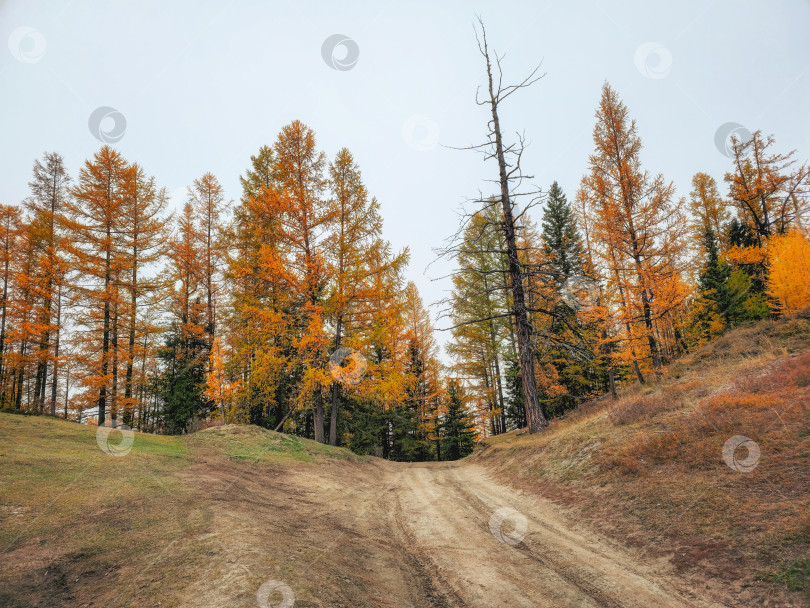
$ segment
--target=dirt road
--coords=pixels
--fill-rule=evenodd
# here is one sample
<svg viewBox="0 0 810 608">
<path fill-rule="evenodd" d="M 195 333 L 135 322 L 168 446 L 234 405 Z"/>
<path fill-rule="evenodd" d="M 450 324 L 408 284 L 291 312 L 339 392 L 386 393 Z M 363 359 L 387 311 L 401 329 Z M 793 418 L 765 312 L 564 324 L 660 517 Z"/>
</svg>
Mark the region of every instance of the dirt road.
<svg viewBox="0 0 810 608">
<path fill-rule="evenodd" d="M 576 522 L 568 521 L 551 501 L 518 493 L 494 481 L 478 465 L 436 463 L 408 465 L 377 461 L 374 465 L 335 466 L 297 471 L 294 477 L 286 471 L 244 473 L 203 467 L 195 473 L 196 482 L 209 500 L 215 515 L 214 532 L 201 538 L 208 543 L 203 575 L 184 594 L 190 605 L 289 607 L 280 591 L 270 595 L 263 606 L 255 591 L 267 580 L 283 582 L 295 595 L 295 606 L 347 607 L 538 607 L 542 608 L 591 607 L 719 607 L 674 575 L 665 563 L 641 557 L 618 545 L 581 529 Z"/>
<path fill-rule="evenodd" d="M 386 506 L 401 546 L 439 593 L 432 606 L 611 607 L 703 607 L 717 605 L 687 595 L 651 568 L 640 563 L 638 557 L 602 539 L 576 531 L 557 514 L 558 509 L 546 500 L 518 495 L 493 481 L 476 465 L 438 466 L 412 465 L 394 475 Z"/>
</svg>

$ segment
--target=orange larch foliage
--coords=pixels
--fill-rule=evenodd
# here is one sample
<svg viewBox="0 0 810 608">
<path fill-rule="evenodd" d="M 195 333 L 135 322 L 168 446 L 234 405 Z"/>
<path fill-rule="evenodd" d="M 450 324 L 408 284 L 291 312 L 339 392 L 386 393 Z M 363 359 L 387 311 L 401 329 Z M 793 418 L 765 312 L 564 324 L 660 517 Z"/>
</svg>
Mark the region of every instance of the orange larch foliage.
<svg viewBox="0 0 810 608">
<path fill-rule="evenodd" d="M 81 379 L 87 391 L 96 395 L 98 425 L 105 424 L 108 405 L 113 422 L 117 419 L 117 387 L 114 382 L 117 376 L 117 330 L 118 312 L 124 308 L 120 286 L 124 264 L 120 254 L 121 224 L 125 202 L 125 176 L 128 166 L 124 158 L 110 146 L 104 146 L 81 168 L 77 182 L 71 189 L 71 197 L 64 203 L 65 211 L 62 220 L 69 235 L 64 246 L 81 278 L 75 290 L 74 303 L 80 309 L 78 320 L 87 330 L 83 351 L 79 356 L 81 363 L 89 372 Z"/>
<path fill-rule="evenodd" d="M 606 287 L 602 302 L 612 311 L 612 333 L 623 333 L 623 352 L 616 352 L 619 357 L 632 363 L 639 380 L 643 381 L 642 369 L 651 367 L 657 371 L 662 367 L 662 337 L 657 323 L 683 306 L 687 294 L 681 274 L 687 260 L 684 253 L 687 226 L 680 203 L 673 202 L 674 188 L 659 175 L 652 176 L 642 169 L 640 161 L 641 141 L 627 108 L 607 82 L 603 88 L 594 131 L 595 152 L 590 158 L 590 168 L 582 180 L 577 199 L 584 216 L 583 223 L 588 226 L 587 243 L 601 270 Z"/>
<path fill-rule="evenodd" d="M 767 258 L 768 272 L 767 293 L 769 297 L 773 299 L 775 308 L 778 312 L 787 314 L 795 312 L 810 305 L 810 240 L 801 232 L 795 229 L 783 234 L 774 236 L 769 240 L 767 248 Z"/>
</svg>

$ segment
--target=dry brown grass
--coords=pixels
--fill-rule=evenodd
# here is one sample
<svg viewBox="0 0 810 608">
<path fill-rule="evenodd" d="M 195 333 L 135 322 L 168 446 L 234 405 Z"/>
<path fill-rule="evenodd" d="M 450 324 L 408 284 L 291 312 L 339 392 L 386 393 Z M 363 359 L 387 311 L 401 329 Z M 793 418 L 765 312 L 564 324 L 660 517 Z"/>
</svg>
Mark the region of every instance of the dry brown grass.
<svg viewBox="0 0 810 608">
<path fill-rule="evenodd" d="M 213 471 L 224 477 L 221 485 L 227 488 L 243 478 L 262 479 L 270 489 L 281 473 L 293 475 L 333 462 L 348 466 L 361 460 L 344 449 L 335 448 L 257 428 L 233 425 L 181 437 L 135 433 L 131 451 L 122 457 L 103 453 L 96 442 L 96 428 L 52 418 L 0 413 L 0 606 L 23 608 L 59 606 L 171 606 L 192 605 L 183 599 L 187 585 L 218 564 L 216 518 L 220 501 L 232 497 L 235 509 L 251 507 L 244 494 L 233 491 L 213 500 L 209 492 L 201 492 L 200 470 Z M 292 505 L 291 492 L 278 492 L 277 502 Z"/>
<path fill-rule="evenodd" d="M 705 576 L 710 587 L 717 584 L 731 590 L 738 605 L 810 605 L 810 583 L 802 583 L 803 561 L 810 549 L 810 346 L 810 314 L 806 311 L 801 315 L 732 331 L 668 367 L 658 384 L 628 387 L 616 402 L 606 399 L 587 404 L 574 414 L 554 423 L 549 431 L 533 436 L 511 434 L 486 440 L 473 457 L 516 485 L 544 493 L 592 521 L 597 526 L 653 556 L 668 556 L 677 567 L 691 570 L 693 576 Z M 730 468 L 723 458 L 724 443 L 738 434 L 754 440 L 762 453 L 754 469 L 747 473 Z M 746 458 L 745 448 L 739 448 L 737 460 Z"/>
</svg>

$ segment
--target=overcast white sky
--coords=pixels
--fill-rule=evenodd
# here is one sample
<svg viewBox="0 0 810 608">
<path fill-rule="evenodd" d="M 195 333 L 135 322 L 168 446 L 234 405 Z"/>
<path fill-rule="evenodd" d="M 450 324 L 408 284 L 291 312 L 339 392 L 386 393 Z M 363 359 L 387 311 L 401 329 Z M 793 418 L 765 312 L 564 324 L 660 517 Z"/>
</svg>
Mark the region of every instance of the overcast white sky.
<svg viewBox="0 0 810 608">
<path fill-rule="evenodd" d="M 370 191 L 381 201 L 387 238 L 398 248 L 409 246 L 413 255 L 409 273 L 428 303 L 441 298 L 448 282 L 431 280 L 442 268 L 424 272 L 433 252 L 455 230 L 459 206 L 497 172 L 473 153 L 450 150 L 436 144 L 459 146 L 482 141 L 487 116 L 474 102 L 475 88 L 483 82 L 484 70 L 471 27 L 477 12 L 486 20 L 491 46 L 505 54 L 505 75 L 517 80 L 541 59 L 546 77 L 532 88 L 513 97 L 501 116 L 505 131 L 524 130 L 531 143 L 523 164 L 544 189 L 556 178 L 571 199 L 592 150 L 593 114 L 605 79 L 617 89 L 637 120 L 644 147 L 645 167 L 674 181 L 680 194 L 687 194 L 692 174 L 706 170 L 720 181 L 730 164 L 714 143 L 717 129 L 730 122 L 775 135 L 779 150 L 797 149 L 800 160 L 810 157 L 810 7 L 808 0 L 761 1 L 597 2 L 480 1 L 341 2 L 215 1 L 7 0 L 0 2 L 0 38 L 9 42 L 0 52 L 0 202 L 16 203 L 26 196 L 33 160 L 46 151 L 61 152 L 72 175 L 102 145 L 87 125 L 93 111 L 104 105 L 125 117 L 127 127 L 115 145 L 128 159 L 141 163 L 168 191 L 178 193 L 207 170 L 217 175 L 231 199 L 239 199 L 239 178 L 260 146 L 271 143 L 282 126 L 297 118 L 314 128 L 321 148 L 331 157 L 343 145 L 354 153 Z M 322 56 L 323 41 L 337 33 L 353 40 L 360 54 L 351 69 L 333 69 Z M 343 45 L 335 50 L 335 61 L 352 61 Z M 114 118 L 107 118 L 100 129 L 111 132 Z"/>
</svg>

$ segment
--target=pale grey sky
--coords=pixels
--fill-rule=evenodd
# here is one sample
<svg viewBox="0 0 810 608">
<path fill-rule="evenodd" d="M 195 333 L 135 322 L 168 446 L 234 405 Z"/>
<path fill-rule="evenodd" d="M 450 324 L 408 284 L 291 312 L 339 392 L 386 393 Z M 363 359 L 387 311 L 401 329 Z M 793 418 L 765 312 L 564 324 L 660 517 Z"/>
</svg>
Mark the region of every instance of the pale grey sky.
<svg viewBox="0 0 810 608">
<path fill-rule="evenodd" d="M 729 122 L 775 135 L 779 151 L 797 149 L 799 160 L 810 158 L 810 3 L 806 0 L 763 1 L 599 2 L 474 1 L 372 2 L 215 1 L 6 0 L 0 6 L 0 85 L 0 202 L 16 203 L 26 196 L 33 160 L 47 150 L 62 153 L 72 175 L 102 145 L 87 124 L 97 107 L 112 107 L 126 119 L 126 129 L 115 145 L 128 159 L 141 163 L 169 192 L 179 192 L 207 170 L 217 174 L 231 199 L 240 197 L 238 178 L 261 145 L 272 143 L 280 127 L 298 118 L 315 129 L 321 148 L 331 157 L 343 145 L 354 153 L 371 193 L 381 201 L 386 235 L 396 248 L 411 247 L 410 275 L 428 303 L 441 298 L 448 284 L 423 274 L 433 252 L 456 228 L 458 207 L 497 173 L 475 154 L 442 148 L 480 142 L 485 132 L 486 112 L 473 103 L 476 86 L 483 83 L 484 70 L 471 27 L 477 13 L 486 21 L 491 47 L 505 53 L 506 78 L 518 79 L 541 59 L 546 76 L 533 87 L 514 96 L 502 112 L 505 131 L 524 130 L 531 144 L 523 163 L 545 189 L 556 178 L 571 199 L 592 151 L 591 130 L 602 83 L 607 79 L 618 90 L 637 122 L 645 147 L 642 158 L 647 169 L 675 182 L 679 195 L 688 193 L 692 174 L 705 170 L 721 182 L 730 162 L 714 145 L 717 129 Z M 337 33 L 354 41 L 335 49 L 334 60 L 351 64 L 354 44 L 359 53 L 356 63 L 335 70 L 322 56 L 323 41 Z M 114 131 L 113 116 L 100 125 L 103 131 Z M 427 274 L 443 274 L 440 266 Z"/>
</svg>

